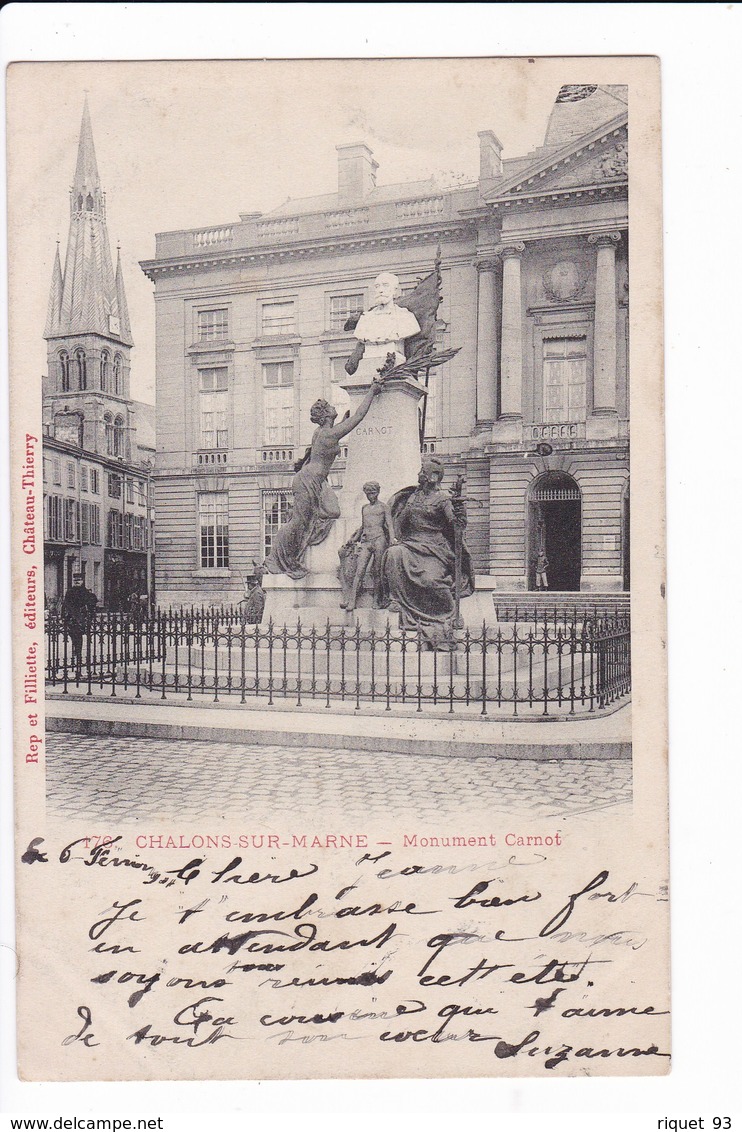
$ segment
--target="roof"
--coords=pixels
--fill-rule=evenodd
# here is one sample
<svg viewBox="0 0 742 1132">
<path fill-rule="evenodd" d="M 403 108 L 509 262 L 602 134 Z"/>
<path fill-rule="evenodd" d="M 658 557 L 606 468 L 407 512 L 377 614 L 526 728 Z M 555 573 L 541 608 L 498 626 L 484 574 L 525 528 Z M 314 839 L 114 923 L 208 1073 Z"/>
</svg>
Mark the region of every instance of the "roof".
<svg viewBox="0 0 742 1132">
<path fill-rule="evenodd" d="M 140 448 L 155 449 L 155 405 L 135 400 L 130 403 L 135 411 L 136 444 Z"/>
<path fill-rule="evenodd" d="M 628 107 L 628 87 L 623 85 L 607 85 L 570 84 L 561 87 L 551 112 L 543 145 L 548 147 L 561 148 L 625 111 Z"/>
<path fill-rule="evenodd" d="M 362 206 L 365 207 L 443 191 L 437 184 L 434 177 L 422 181 L 401 183 L 376 187 L 363 197 Z M 345 209 L 350 206 L 340 201 L 339 193 L 335 193 L 295 199 L 289 199 L 276 209 L 264 214 L 263 218 L 274 218 Z"/>
</svg>

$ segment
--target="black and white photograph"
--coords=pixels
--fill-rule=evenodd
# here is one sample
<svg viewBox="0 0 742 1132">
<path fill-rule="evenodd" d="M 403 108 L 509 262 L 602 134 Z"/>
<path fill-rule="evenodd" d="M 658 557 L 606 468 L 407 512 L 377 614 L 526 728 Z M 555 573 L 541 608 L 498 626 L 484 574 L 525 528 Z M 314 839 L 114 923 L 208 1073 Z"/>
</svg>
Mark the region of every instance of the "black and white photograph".
<svg viewBox="0 0 742 1132">
<path fill-rule="evenodd" d="M 658 98 L 657 60 L 653 59 L 416 59 L 17 63 L 8 70 L 12 380 L 16 468 L 16 728 L 22 893 L 28 954 L 66 991 L 50 1000 L 27 980 L 20 985 L 20 1066 L 30 1080 L 665 1075 L 669 1070 L 662 528 L 661 367 Z M 64 956 L 42 944 L 41 908 L 63 926 Z M 631 611 L 644 627 L 639 657 Z"/>
<path fill-rule="evenodd" d="M 47 782 L 51 809 L 80 808 L 78 781 L 91 741 L 114 725 L 120 797 L 98 795 L 101 783 L 88 773 L 85 803 L 101 816 L 125 816 L 135 781 L 140 808 L 188 735 L 162 726 L 160 706 L 193 708 L 194 726 L 220 732 L 219 762 L 241 766 L 248 750 L 253 774 L 224 779 L 222 805 L 242 805 L 265 777 L 264 747 L 280 724 L 269 722 L 265 740 L 240 744 L 240 734 L 291 711 L 286 803 L 299 782 L 310 812 L 323 779 L 302 716 L 325 716 L 320 734 L 353 757 L 337 763 L 336 804 L 384 812 L 411 799 L 406 778 L 370 796 L 362 788 L 368 776 L 385 779 L 376 726 L 372 754 L 348 740 L 369 738 L 366 720 L 410 720 L 411 737 L 392 746 L 419 759 L 449 750 L 452 722 L 462 728 L 456 751 L 476 764 L 499 803 L 528 803 L 553 816 L 630 805 L 631 705 L 630 603 L 628 85 L 556 83 L 535 98 L 525 131 L 492 66 L 482 65 L 476 103 L 464 93 L 452 138 L 426 121 L 441 68 L 418 63 L 414 99 L 402 98 L 411 63 L 336 64 L 317 113 L 295 115 L 291 64 L 226 65 L 233 99 L 255 87 L 272 117 L 251 137 L 229 143 L 230 168 L 191 186 L 192 152 L 208 146 L 228 108 L 216 97 L 181 143 L 174 112 L 163 129 L 154 69 L 137 68 L 136 112 L 150 145 L 166 148 L 174 168 L 130 177 L 120 115 L 130 113 L 130 78 L 113 103 L 110 66 L 95 68 L 50 124 L 59 157 L 59 193 L 34 211 L 38 228 L 47 216 L 48 303 L 36 329 L 43 370 L 44 656 L 49 754 L 61 754 Z M 207 758 L 186 799 L 166 795 L 176 813 L 219 792 Z M 195 64 L 202 95 L 221 88 L 221 69 Z M 301 77 L 318 92 L 328 81 L 327 67 L 307 64 Z M 149 232 L 153 200 L 163 225 L 189 215 L 191 225 Z M 418 737 L 420 716 L 440 718 L 441 738 Z M 359 65 L 371 95 L 348 97 Z M 187 114 L 190 95 L 178 89 L 175 106 Z M 524 754 L 522 765 L 490 761 Z M 446 785 L 457 797 L 458 766 Z M 456 67 L 442 68 L 455 91 Z M 435 815 L 436 797 L 419 798 Z"/>
</svg>

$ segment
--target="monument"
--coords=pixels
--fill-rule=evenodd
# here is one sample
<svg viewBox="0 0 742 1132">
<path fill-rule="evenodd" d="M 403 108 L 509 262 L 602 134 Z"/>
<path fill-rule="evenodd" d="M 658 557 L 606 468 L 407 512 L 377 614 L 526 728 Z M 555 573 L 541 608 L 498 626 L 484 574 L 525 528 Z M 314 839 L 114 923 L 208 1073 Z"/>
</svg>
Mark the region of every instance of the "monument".
<svg viewBox="0 0 742 1132">
<path fill-rule="evenodd" d="M 386 271 L 375 278 L 373 306 L 345 324 L 356 336 L 356 348 L 346 364 L 347 379 L 341 384 L 352 400 L 350 413 L 338 424 L 335 408 L 321 399 L 312 407 L 311 418 L 317 427 L 306 457 L 298 466 L 292 485 L 294 500 L 290 517 L 277 534 L 265 565 L 266 619 L 284 623 L 352 625 L 359 619 L 367 626 L 381 627 L 389 618 L 407 628 L 420 624 L 432 648 L 460 621 L 460 604 L 464 621 L 482 621 L 481 612 L 494 616 L 490 593 L 482 594 L 483 602 L 470 599 L 475 583 L 463 542 L 465 508 L 439 489 L 444 470 L 441 461 L 421 463 L 421 402 L 430 370 L 450 360 L 459 350 L 434 351 L 434 329 L 441 296 L 440 250 L 433 271 L 403 298 L 397 277 Z M 342 491 L 336 496 L 327 479 L 345 437 L 347 456 Z M 391 506 L 391 530 L 378 502 L 381 493 Z M 428 596 L 413 592 L 415 586 L 429 589 Z M 358 554 L 352 564 L 348 556 L 357 545 Z M 406 542 L 395 528 L 400 521 Z"/>
</svg>

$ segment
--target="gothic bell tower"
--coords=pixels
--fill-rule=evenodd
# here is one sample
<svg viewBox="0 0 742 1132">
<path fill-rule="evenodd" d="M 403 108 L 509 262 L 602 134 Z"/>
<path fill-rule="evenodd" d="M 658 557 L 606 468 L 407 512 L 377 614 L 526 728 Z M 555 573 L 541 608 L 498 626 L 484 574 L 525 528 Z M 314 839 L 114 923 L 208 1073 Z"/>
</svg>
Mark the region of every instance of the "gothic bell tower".
<svg viewBox="0 0 742 1132">
<path fill-rule="evenodd" d="M 130 354 L 133 345 L 119 252 L 114 271 L 106 222 L 106 202 L 98 171 L 87 96 L 83 110 L 76 166 L 70 193 L 70 218 L 64 270 L 62 270 L 58 245 L 53 268 L 46 327 L 48 370 L 43 386 L 44 424 L 50 435 L 75 444 L 88 451 L 129 460 L 132 456 L 132 431 L 133 419 L 130 390 Z"/>
</svg>

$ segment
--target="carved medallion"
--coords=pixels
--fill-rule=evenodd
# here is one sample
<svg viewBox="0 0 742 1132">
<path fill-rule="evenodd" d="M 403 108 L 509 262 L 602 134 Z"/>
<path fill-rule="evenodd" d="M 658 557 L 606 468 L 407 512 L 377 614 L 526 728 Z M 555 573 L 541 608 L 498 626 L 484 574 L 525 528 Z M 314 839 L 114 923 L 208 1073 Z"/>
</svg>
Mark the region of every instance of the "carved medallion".
<svg viewBox="0 0 742 1132">
<path fill-rule="evenodd" d="M 586 274 L 581 266 L 573 261 L 561 261 L 547 269 L 544 273 L 542 282 L 545 295 L 553 302 L 566 302 L 577 298 L 583 290 L 586 282 Z"/>
</svg>

